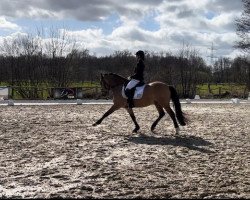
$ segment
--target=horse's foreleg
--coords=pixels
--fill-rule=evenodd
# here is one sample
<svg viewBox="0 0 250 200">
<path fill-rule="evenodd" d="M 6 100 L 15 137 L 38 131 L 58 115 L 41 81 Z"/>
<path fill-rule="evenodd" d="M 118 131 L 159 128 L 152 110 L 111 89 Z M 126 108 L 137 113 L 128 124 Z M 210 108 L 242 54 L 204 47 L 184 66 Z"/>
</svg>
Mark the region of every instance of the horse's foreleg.
<svg viewBox="0 0 250 200">
<path fill-rule="evenodd" d="M 132 109 L 130 108 L 126 108 L 126 110 L 127 110 L 135 125 L 135 130 L 134 128 L 133 133 L 136 133 L 140 128 L 140 127 L 137 122 L 136 119 L 136 118 Z"/>
<path fill-rule="evenodd" d="M 92 125 L 95 126 L 96 126 L 100 124 L 103 120 L 105 118 L 111 114 L 115 111 L 119 109 L 120 108 L 114 105 L 99 119 L 99 120 Z"/>
<path fill-rule="evenodd" d="M 158 111 L 159 115 L 159 116 L 152 125 L 151 128 L 152 133 L 158 123 L 165 114 L 164 110 L 163 110 L 162 106 L 161 106 L 157 103 L 155 103 L 155 105 Z"/>
</svg>

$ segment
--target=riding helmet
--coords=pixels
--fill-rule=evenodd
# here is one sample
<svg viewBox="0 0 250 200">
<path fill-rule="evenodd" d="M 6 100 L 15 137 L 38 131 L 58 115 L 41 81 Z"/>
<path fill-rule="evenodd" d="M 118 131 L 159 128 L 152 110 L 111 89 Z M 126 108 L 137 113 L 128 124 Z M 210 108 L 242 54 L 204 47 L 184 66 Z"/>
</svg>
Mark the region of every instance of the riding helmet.
<svg viewBox="0 0 250 200">
<path fill-rule="evenodd" d="M 143 51 L 141 50 L 140 50 L 136 52 L 136 56 L 139 56 L 143 61 L 145 56 Z"/>
</svg>

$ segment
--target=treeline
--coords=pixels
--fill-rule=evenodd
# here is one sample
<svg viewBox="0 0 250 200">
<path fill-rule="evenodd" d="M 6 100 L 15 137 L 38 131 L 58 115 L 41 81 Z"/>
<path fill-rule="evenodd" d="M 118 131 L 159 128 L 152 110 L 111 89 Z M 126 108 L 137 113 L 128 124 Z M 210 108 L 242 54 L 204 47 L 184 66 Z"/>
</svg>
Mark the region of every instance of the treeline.
<svg viewBox="0 0 250 200">
<path fill-rule="evenodd" d="M 27 38 L 24 40 L 14 41 L 10 43 L 5 42 L 4 46 L 0 47 L 4 53 L 0 56 L 0 82 L 10 86 L 33 87 L 68 87 L 73 84 L 88 81 L 96 82 L 99 81 L 100 73 L 112 72 L 126 77 L 130 76 L 133 72 L 136 62 L 135 56 L 127 50 L 114 52 L 112 55 L 100 57 L 92 56 L 87 49 L 81 51 L 72 47 L 71 51 L 65 55 L 63 55 L 66 48 L 66 43 L 62 40 L 52 40 L 46 46 L 46 52 L 39 43 L 32 38 Z M 176 54 L 169 52 L 154 53 L 150 52 L 146 52 L 145 65 L 146 63 L 145 76 L 145 81 L 148 82 L 159 80 L 175 86 L 178 90 L 180 96 L 185 98 L 192 97 L 196 94 L 196 86 L 200 84 L 209 83 L 234 83 L 244 85 L 250 90 L 250 64 L 245 57 L 238 57 L 232 60 L 228 58 L 221 58 L 217 60 L 213 66 L 208 66 L 195 49 L 185 46 Z"/>
</svg>

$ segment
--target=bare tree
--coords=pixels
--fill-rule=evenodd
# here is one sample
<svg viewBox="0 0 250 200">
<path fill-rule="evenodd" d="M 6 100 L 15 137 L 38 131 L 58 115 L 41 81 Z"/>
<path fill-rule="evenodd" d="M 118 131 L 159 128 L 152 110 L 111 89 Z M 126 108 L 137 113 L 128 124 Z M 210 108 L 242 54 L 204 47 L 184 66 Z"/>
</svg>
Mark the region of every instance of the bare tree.
<svg viewBox="0 0 250 200">
<path fill-rule="evenodd" d="M 200 56 L 199 58 L 198 52 L 197 50 L 190 47 L 190 45 L 183 45 L 183 47 L 180 51 L 179 56 L 177 62 L 177 67 L 178 71 L 176 72 L 179 76 L 179 83 L 181 87 L 181 92 L 183 97 L 190 97 L 194 96 L 197 84 L 200 82 L 199 77 L 200 73 L 199 72 L 203 70 L 205 65 L 204 61 Z"/>
<path fill-rule="evenodd" d="M 230 78 L 229 71 L 229 70 L 231 67 L 232 62 L 231 62 L 229 58 L 225 58 L 221 57 L 218 59 L 219 60 L 215 62 L 214 67 L 214 73 L 213 71 L 214 81 L 217 83 L 229 83 L 232 81 L 228 78 Z"/>
<path fill-rule="evenodd" d="M 237 19 L 236 22 L 237 27 L 236 32 L 240 39 L 237 43 L 236 46 L 236 47 L 246 52 L 246 63 L 245 61 L 246 67 L 247 81 L 246 86 L 247 84 L 248 91 L 250 91 L 250 0 L 242 0 L 244 7 L 244 9 L 242 13 L 241 18 Z"/>
<path fill-rule="evenodd" d="M 250 0 L 242 0 L 244 7 L 244 9 L 242 13 L 241 17 L 236 20 L 236 25 L 237 27 L 236 32 L 240 39 L 241 40 L 237 41 L 236 47 L 246 52 L 250 53 Z"/>
</svg>

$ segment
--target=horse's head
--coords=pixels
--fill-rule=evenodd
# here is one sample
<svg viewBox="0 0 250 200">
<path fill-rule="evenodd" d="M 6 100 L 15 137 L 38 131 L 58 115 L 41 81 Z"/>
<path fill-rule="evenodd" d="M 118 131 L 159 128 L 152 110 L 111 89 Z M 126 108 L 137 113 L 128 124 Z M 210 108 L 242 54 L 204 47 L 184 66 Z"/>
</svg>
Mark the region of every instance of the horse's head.
<svg viewBox="0 0 250 200">
<path fill-rule="evenodd" d="M 100 84 L 103 90 L 107 91 L 110 90 L 111 86 L 110 85 L 109 77 L 108 79 L 107 74 L 102 74 L 101 72 Z"/>
<path fill-rule="evenodd" d="M 123 77 L 113 73 L 109 73 L 103 74 L 101 73 L 100 83 L 103 90 L 109 90 L 123 84 L 123 83 L 128 80 L 127 79 Z"/>
</svg>

